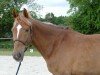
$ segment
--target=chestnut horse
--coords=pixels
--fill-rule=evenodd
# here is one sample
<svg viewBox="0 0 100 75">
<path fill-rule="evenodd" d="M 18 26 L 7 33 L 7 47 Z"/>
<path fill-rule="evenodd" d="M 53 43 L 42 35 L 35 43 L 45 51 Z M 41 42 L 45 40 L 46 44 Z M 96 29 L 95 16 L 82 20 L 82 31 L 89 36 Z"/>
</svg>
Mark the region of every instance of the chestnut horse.
<svg viewBox="0 0 100 75">
<path fill-rule="evenodd" d="M 13 58 L 18 61 L 22 61 L 24 56 L 24 52 L 26 47 L 27 46 L 31 44 L 35 46 L 41 54 L 45 60 L 47 64 L 48 70 L 54 75 L 100 75 L 100 34 L 89 35 L 85 35 L 77 32 L 69 28 L 64 28 L 50 24 L 47 24 L 34 19 L 30 16 L 26 9 L 25 9 L 20 13 L 16 13 L 14 10 L 13 15 L 15 20 L 14 23 L 12 30 L 13 34 L 14 45 Z"/>
</svg>

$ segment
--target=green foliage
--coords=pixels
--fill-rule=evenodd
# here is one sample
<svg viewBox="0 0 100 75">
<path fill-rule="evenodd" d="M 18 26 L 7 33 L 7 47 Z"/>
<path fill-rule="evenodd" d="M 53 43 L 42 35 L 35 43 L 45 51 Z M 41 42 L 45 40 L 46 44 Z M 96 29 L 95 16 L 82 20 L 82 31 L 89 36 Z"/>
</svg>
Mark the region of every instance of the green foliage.
<svg viewBox="0 0 100 75">
<path fill-rule="evenodd" d="M 70 22 L 67 21 L 67 23 L 71 24 L 73 28 L 82 33 L 89 34 L 91 34 L 96 33 L 100 31 L 100 0 L 66 0 L 69 1 L 70 7 L 71 7 L 70 12 L 73 13 L 72 15 L 68 17 L 70 20 Z"/>
<path fill-rule="evenodd" d="M 54 24 L 61 25 L 65 26 L 69 24 L 66 24 L 66 16 L 58 16 L 60 17 L 55 17 Z"/>
<path fill-rule="evenodd" d="M 45 20 L 48 22 L 54 23 L 55 18 L 53 13 L 47 13 L 45 16 Z"/>
<path fill-rule="evenodd" d="M 0 39 L 1 43 L 0 41 L 0 49 L 12 49 L 13 47 L 13 41 L 11 40 L 5 40 L 1 41 Z"/>
<path fill-rule="evenodd" d="M 50 22 L 57 25 L 65 25 L 66 23 L 66 17 L 65 16 L 61 16 L 57 17 L 52 13 L 48 13 L 46 14 L 44 19 L 42 18 L 39 19 L 42 21 Z"/>
<path fill-rule="evenodd" d="M 13 47 L 13 41 L 11 40 L 3 40 L 1 41 L 0 39 L 0 55 L 12 55 Z M 33 45 L 32 47 L 28 48 L 29 49 L 25 52 L 25 56 L 41 56 L 41 55 Z M 31 54 L 30 49 L 33 49 L 33 52 Z"/>
<path fill-rule="evenodd" d="M 14 8 L 14 6 L 15 8 L 15 9 L 19 9 L 21 4 L 24 2 L 26 2 L 26 0 L 22 1 L 24 0 L 17 0 L 18 6 L 16 6 L 16 8 L 15 5 L 15 4 L 13 0 L 0 0 L 0 37 L 11 37 L 11 30 L 13 23 L 12 11 Z"/>
<path fill-rule="evenodd" d="M 0 0 L 0 37 L 11 37 L 12 36 L 11 33 L 11 29 L 13 25 L 13 20 L 14 20 L 12 16 L 12 10 L 15 9 L 18 11 L 20 11 L 21 6 L 26 3 L 27 3 L 27 0 Z M 38 5 L 36 5 L 36 3 L 32 3 L 30 6 L 33 7 L 35 7 L 34 10 L 36 9 L 37 10 L 35 11 L 31 11 L 32 16 L 35 18 L 37 18 L 37 16 L 36 11 L 41 10 L 40 9 L 40 6 Z M 33 9 L 32 7 L 31 10 Z M 33 4 L 33 6 L 31 5 Z M 39 6 L 39 7 L 38 8 L 38 6 Z"/>
<path fill-rule="evenodd" d="M 0 56 L 11 56 L 12 54 L 12 50 L 14 49 L 0 49 Z M 28 49 L 25 53 L 25 56 L 38 56 L 38 57 L 42 55 L 36 50 L 35 50 L 31 53 Z"/>
</svg>

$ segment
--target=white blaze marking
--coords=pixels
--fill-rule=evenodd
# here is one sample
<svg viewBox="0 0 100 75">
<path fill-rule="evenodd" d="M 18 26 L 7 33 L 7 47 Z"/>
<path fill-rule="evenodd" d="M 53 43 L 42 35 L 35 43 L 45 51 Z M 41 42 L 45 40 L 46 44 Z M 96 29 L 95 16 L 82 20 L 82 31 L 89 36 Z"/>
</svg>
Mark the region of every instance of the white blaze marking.
<svg viewBox="0 0 100 75">
<path fill-rule="evenodd" d="M 20 30 L 22 27 L 20 24 L 17 26 L 17 38 L 18 38 Z"/>
</svg>

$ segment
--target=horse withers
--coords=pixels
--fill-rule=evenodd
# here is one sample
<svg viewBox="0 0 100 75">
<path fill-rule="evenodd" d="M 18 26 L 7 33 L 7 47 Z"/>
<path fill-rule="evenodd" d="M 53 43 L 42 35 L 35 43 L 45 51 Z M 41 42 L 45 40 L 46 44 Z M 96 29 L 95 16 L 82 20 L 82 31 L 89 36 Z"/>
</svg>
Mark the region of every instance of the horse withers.
<svg viewBox="0 0 100 75">
<path fill-rule="evenodd" d="M 59 26 L 44 23 L 37 20 L 33 19 L 27 11 L 25 8 L 21 13 L 16 13 L 14 10 L 13 14 L 15 21 L 14 19 L 14 24 L 12 29 L 13 35 L 14 45 L 13 58 L 18 61 L 22 61 L 24 56 L 24 53 L 26 46 L 31 44 L 34 45 L 41 54 L 45 60 L 47 64 L 48 68 L 49 71 L 54 75 L 100 75 L 100 34 L 86 35 L 79 33 L 69 28 L 66 28 L 66 29 Z"/>
</svg>

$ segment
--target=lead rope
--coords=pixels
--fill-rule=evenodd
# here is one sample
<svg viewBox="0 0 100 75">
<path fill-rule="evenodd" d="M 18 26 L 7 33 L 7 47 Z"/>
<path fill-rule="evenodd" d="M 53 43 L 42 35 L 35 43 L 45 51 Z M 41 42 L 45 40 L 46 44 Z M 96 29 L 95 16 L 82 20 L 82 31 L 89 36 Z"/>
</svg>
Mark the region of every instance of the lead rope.
<svg viewBox="0 0 100 75">
<path fill-rule="evenodd" d="M 18 74 L 21 64 L 22 61 L 20 61 L 16 72 L 16 75 L 18 75 Z"/>
<path fill-rule="evenodd" d="M 20 61 L 16 72 L 16 75 L 18 75 L 18 74 L 21 64 L 22 61 Z M 28 47 L 26 47 L 24 52 L 26 52 L 26 51 Z"/>
</svg>

